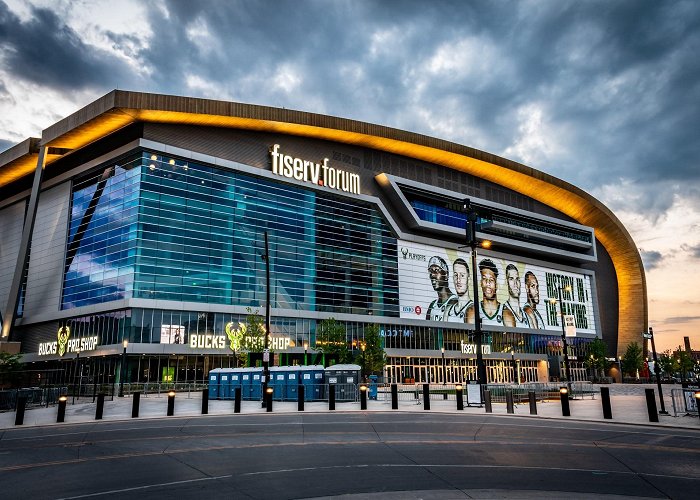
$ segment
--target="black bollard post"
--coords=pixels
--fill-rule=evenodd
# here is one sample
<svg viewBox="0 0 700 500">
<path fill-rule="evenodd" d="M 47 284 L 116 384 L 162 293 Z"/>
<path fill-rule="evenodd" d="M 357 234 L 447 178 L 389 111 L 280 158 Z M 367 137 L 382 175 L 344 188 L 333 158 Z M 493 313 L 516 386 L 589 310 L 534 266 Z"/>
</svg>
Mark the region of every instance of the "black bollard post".
<svg viewBox="0 0 700 500">
<path fill-rule="evenodd" d="M 361 384 L 359 388 L 360 390 L 360 394 L 361 410 L 367 410 L 367 392 L 368 388 L 366 384 Z"/>
<path fill-rule="evenodd" d="M 570 416 L 569 396 L 567 387 L 560 387 L 560 398 L 562 410 L 562 415 L 567 417 Z"/>
<path fill-rule="evenodd" d="M 463 410 L 464 408 L 463 395 L 463 387 L 461 384 L 457 384 L 455 388 L 456 399 L 457 403 L 457 410 Z"/>
<path fill-rule="evenodd" d="M 530 413 L 532 415 L 537 415 L 537 408 L 536 395 L 535 391 L 529 391 L 528 394 Z"/>
<path fill-rule="evenodd" d="M 328 391 L 329 410 L 335 410 L 335 384 L 329 384 Z"/>
<path fill-rule="evenodd" d="M 67 396 L 63 395 L 58 398 L 58 403 L 57 418 L 56 422 L 61 423 L 65 421 L 65 413 L 67 400 Z"/>
<path fill-rule="evenodd" d="M 513 393 L 512 390 L 507 390 L 505 395 L 506 397 L 507 413 L 511 414 L 515 413 L 514 412 Z"/>
<path fill-rule="evenodd" d="M 602 407 L 604 419 L 612 419 L 611 401 L 610 399 L 609 388 L 605 387 L 601 387 L 601 397 Z"/>
<path fill-rule="evenodd" d="M 98 393 L 97 398 L 95 417 L 95 420 L 101 420 L 103 416 L 104 407 L 105 393 Z"/>
<path fill-rule="evenodd" d="M 424 411 L 425 410 L 430 410 L 430 391 L 429 384 L 425 383 L 427 384 L 423 384 L 422 390 L 423 394 Z"/>
<path fill-rule="evenodd" d="M 141 392 L 137 391 L 133 393 L 132 394 L 132 412 L 131 417 L 134 418 L 139 418 L 140 400 Z"/>
<path fill-rule="evenodd" d="M 298 411 L 304 411 L 305 393 L 305 386 L 301 383 L 298 387 L 297 396 L 298 394 Z"/>
<path fill-rule="evenodd" d="M 491 413 L 493 412 L 492 407 L 491 394 L 490 390 L 486 389 L 483 391 L 485 410 L 486 413 Z"/>
<path fill-rule="evenodd" d="M 398 388 L 397 384 L 392 384 L 391 387 L 391 392 L 392 410 L 397 410 L 398 408 Z"/>
<path fill-rule="evenodd" d="M 17 396 L 16 412 L 15 425 L 23 425 L 24 417 L 26 408 L 27 396 Z"/>
<path fill-rule="evenodd" d="M 173 416 L 174 414 L 175 392 L 171 390 L 168 394 L 167 408 L 167 412 L 166 416 Z"/>
<path fill-rule="evenodd" d="M 234 390 L 234 413 L 240 413 L 241 411 L 242 389 L 241 387 L 236 387 Z"/>
<path fill-rule="evenodd" d="M 201 412 L 202 416 L 208 414 L 209 392 L 208 388 L 202 390 Z"/>
<path fill-rule="evenodd" d="M 266 412 L 272 412 L 273 410 L 273 397 L 274 387 L 268 386 L 266 389 Z"/>
<path fill-rule="evenodd" d="M 648 413 L 650 422 L 659 422 L 657 409 L 656 405 L 654 389 L 649 388 L 645 389 L 645 393 Z"/>
</svg>

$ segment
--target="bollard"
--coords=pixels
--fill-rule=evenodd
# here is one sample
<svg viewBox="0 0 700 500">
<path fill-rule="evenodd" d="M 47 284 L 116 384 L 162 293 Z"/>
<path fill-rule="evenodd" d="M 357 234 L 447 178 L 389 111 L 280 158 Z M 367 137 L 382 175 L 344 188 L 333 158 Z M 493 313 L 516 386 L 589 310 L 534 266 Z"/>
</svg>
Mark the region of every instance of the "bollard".
<svg viewBox="0 0 700 500">
<path fill-rule="evenodd" d="M 605 387 L 601 387 L 601 400 L 603 412 L 604 419 L 612 419 L 611 401 L 610 400 L 609 388 Z"/>
<path fill-rule="evenodd" d="M 175 392 L 171 390 L 168 394 L 167 408 L 167 412 L 166 416 L 173 416 L 174 414 Z"/>
<path fill-rule="evenodd" d="M 483 392 L 485 411 L 487 413 L 492 413 L 493 411 L 492 409 L 491 394 L 490 390 L 486 389 Z"/>
<path fill-rule="evenodd" d="M 506 397 L 507 413 L 512 414 L 514 413 L 513 394 L 512 390 L 507 390 L 505 395 Z"/>
<path fill-rule="evenodd" d="M 457 410 L 462 410 L 464 409 L 463 396 L 463 387 L 461 384 L 457 384 L 455 388 L 456 399 L 457 403 Z"/>
<path fill-rule="evenodd" d="M 234 389 L 234 413 L 240 413 L 241 411 L 242 389 L 241 387 L 237 387 L 235 388 Z"/>
<path fill-rule="evenodd" d="M 422 390 L 423 394 L 424 411 L 425 410 L 430 410 L 430 391 L 429 384 L 425 383 L 427 384 L 423 384 Z"/>
<path fill-rule="evenodd" d="M 367 410 L 367 390 L 368 388 L 366 384 L 361 384 L 360 387 L 360 394 L 361 410 Z"/>
<path fill-rule="evenodd" d="M 103 416 L 104 407 L 105 393 L 98 393 L 97 398 L 95 417 L 95 420 L 101 420 Z"/>
<path fill-rule="evenodd" d="M 700 417 L 700 390 L 696 390 L 693 395 L 695 399 L 696 407 L 696 409 L 698 413 L 699 419 Z"/>
<path fill-rule="evenodd" d="M 64 422 L 65 418 L 65 413 L 67 400 L 67 396 L 63 395 L 58 398 L 58 405 L 57 418 L 56 423 L 60 423 Z"/>
<path fill-rule="evenodd" d="M 131 417 L 134 418 L 139 418 L 140 400 L 141 392 L 136 392 L 132 393 L 132 412 Z"/>
<path fill-rule="evenodd" d="M 305 391 L 305 386 L 301 383 L 298 387 L 297 396 L 298 394 L 298 411 L 304 411 Z"/>
<path fill-rule="evenodd" d="M 446 400 L 448 399 L 448 395 L 447 388 L 444 384 L 443 386 L 443 391 L 444 389 L 443 395 L 443 399 Z"/>
<path fill-rule="evenodd" d="M 329 384 L 328 391 L 329 410 L 335 410 L 335 384 Z"/>
<path fill-rule="evenodd" d="M 568 389 L 567 387 L 560 387 L 560 398 L 562 410 L 562 415 L 566 417 L 570 416 L 569 398 Z"/>
<path fill-rule="evenodd" d="M 657 409 L 656 405 L 654 389 L 649 388 L 645 389 L 645 393 L 648 413 L 650 422 L 659 422 Z"/>
<path fill-rule="evenodd" d="M 266 397 L 265 395 L 266 403 L 266 412 L 272 412 L 273 410 L 273 396 L 274 388 L 269 386 L 266 389 Z"/>
<path fill-rule="evenodd" d="M 391 387 L 391 392 L 392 410 L 397 410 L 398 408 L 398 388 L 397 384 L 392 384 Z"/>
<path fill-rule="evenodd" d="M 202 415 L 206 415 L 208 414 L 209 398 L 209 390 L 207 389 L 203 389 L 202 391 L 201 412 Z"/>
<path fill-rule="evenodd" d="M 16 412 L 15 425 L 23 425 L 24 417 L 26 408 L 27 396 L 18 396 L 17 399 Z"/>
<path fill-rule="evenodd" d="M 537 415 L 537 408 L 536 395 L 535 391 L 529 391 L 528 394 L 530 413 L 532 415 Z"/>
</svg>

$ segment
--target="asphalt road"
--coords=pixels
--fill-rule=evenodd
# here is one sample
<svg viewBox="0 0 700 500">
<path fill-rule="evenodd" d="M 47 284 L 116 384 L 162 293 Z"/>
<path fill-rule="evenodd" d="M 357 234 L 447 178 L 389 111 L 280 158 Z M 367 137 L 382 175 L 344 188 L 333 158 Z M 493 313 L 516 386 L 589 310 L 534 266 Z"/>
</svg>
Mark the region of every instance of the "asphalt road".
<svg viewBox="0 0 700 500">
<path fill-rule="evenodd" d="M 346 498 L 590 498 L 601 495 L 684 499 L 700 499 L 700 431 L 657 427 L 483 415 L 368 413 L 283 414 L 244 415 L 113 422 L 97 422 L 60 426 L 7 429 L 0 437 L 0 498 L 22 499 L 67 498 L 199 498 L 284 499 L 355 495 Z"/>
</svg>

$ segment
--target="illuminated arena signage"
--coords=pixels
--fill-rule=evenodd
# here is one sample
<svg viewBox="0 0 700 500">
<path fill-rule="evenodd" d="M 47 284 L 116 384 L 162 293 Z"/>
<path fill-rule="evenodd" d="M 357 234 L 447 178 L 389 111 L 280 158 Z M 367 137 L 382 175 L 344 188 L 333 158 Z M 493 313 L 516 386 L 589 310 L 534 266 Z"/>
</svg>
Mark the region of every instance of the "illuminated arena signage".
<svg viewBox="0 0 700 500">
<path fill-rule="evenodd" d="M 338 190 L 355 194 L 360 194 L 360 178 L 358 174 L 351 173 L 328 165 L 330 159 L 324 158 L 321 164 L 284 154 L 279 151 L 280 145 L 275 143 L 270 149 L 272 168 L 274 174 Z"/>
<path fill-rule="evenodd" d="M 39 344 L 38 355 L 41 356 L 58 354 L 60 357 L 67 353 L 74 353 L 94 350 L 97 346 L 99 340 L 97 336 L 81 338 L 70 339 L 71 328 L 67 326 L 61 326 L 57 332 L 57 340 Z"/>
</svg>

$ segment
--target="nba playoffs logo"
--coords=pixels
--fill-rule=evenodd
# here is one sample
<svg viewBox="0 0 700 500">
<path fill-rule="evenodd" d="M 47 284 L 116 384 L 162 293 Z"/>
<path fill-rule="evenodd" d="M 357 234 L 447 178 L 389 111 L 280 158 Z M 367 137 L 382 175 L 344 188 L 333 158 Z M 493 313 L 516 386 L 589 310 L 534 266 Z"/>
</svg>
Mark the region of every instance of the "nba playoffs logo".
<svg viewBox="0 0 700 500">
<path fill-rule="evenodd" d="M 426 261 L 426 256 L 422 254 L 413 253 L 409 251 L 407 247 L 403 247 L 402 246 L 401 251 L 404 260 L 405 259 L 419 261 Z"/>
</svg>

